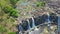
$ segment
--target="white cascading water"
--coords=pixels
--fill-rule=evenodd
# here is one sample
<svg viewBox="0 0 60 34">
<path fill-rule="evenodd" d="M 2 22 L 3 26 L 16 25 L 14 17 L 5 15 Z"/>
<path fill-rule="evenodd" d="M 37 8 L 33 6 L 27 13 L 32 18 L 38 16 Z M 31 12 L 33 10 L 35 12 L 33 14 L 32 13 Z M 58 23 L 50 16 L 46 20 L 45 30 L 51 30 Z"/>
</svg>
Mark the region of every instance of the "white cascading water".
<svg viewBox="0 0 60 34">
<path fill-rule="evenodd" d="M 27 18 L 28 26 L 29 31 L 31 27 L 30 28 L 30 23 L 28 19 Z"/>
<path fill-rule="evenodd" d="M 33 16 L 32 19 L 32 27 L 35 27 L 35 24 Z"/>
<path fill-rule="evenodd" d="M 48 22 L 47 26 L 48 28 L 49 34 L 51 34 L 50 31 L 50 25 L 52 25 L 48 23 L 51 23 L 49 17 L 50 17 L 49 13 L 47 13 L 48 17 Z"/>
<path fill-rule="evenodd" d="M 31 26 L 30 28 L 30 23 L 28 19 L 27 18 L 28 26 L 28 30 L 30 30 Z M 27 33 L 30 34 L 30 31 Z"/>
<path fill-rule="evenodd" d="M 23 29 L 21 25 L 19 25 L 20 32 L 18 33 L 21 34 L 22 34 Z"/>
<path fill-rule="evenodd" d="M 51 23 L 49 18 L 50 16 L 48 12 L 46 13 L 48 16 L 48 18 L 47 21 L 49 27 L 51 25 L 48 23 Z"/>
<path fill-rule="evenodd" d="M 58 32 L 60 32 L 60 16 L 58 16 Z"/>
<path fill-rule="evenodd" d="M 50 17 L 49 13 L 47 13 L 48 17 L 48 23 L 51 23 L 49 17 Z"/>
<path fill-rule="evenodd" d="M 19 31 L 20 29 L 19 34 L 22 34 L 23 28 L 19 23 L 19 25 Z M 17 19 L 20 24 L 21 23 L 20 18 L 19 20 L 19 16 Z"/>
</svg>

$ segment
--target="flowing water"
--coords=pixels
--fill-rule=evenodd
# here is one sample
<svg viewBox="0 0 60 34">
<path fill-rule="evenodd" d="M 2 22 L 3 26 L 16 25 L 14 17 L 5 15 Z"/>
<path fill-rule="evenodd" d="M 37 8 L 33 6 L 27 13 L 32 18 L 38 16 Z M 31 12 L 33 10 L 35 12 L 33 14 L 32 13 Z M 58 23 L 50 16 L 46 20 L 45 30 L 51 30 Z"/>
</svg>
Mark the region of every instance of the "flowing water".
<svg viewBox="0 0 60 34">
<path fill-rule="evenodd" d="M 35 22 L 33 16 L 32 18 L 32 28 L 36 27 L 35 26 Z M 58 30 L 60 33 L 59 29 L 60 31 L 59 27 L 60 29 L 60 17 L 58 17 Z M 20 2 L 20 5 L 26 5 L 28 1 L 28 0 L 23 1 L 25 2 Z M 28 28 L 27 26 L 28 30 L 30 30 L 31 26 L 30 28 L 30 24 L 29 20 L 27 20 L 28 24 Z M 49 13 L 47 13 L 48 17 L 47 21 L 49 21 L 46 23 L 51 23 L 49 19 L 50 15 L 49 17 Z M 49 26 L 47 26 L 49 33 L 50 31 L 50 24 L 46 24 Z M 20 31 L 23 31 L 22 25 L 21 27 L 19 24 L 19 27 Z M 40 31 L 44 30 L 43 29 L 41 26 L 40 30 L 41 29 Z M 20 24 L 20 20 L 18 18 L 18 20 Z M 33 6 L 36 4 L 31 4 Z M 19 34 L 21 34 L 23 33 L 19 32 Z M 35 12 L 35 10 L 31 11 L 34 12 Z M 30 31 L 27 33 L 30 34 Z"/>
<path fill-rule="evenodd" d="M 30 28 L 30 23 L 28 19 L 27 18 L 28 26 L 29 31 L 31 27 Z"/>
<path fill-rule="evenodd" d="M 49 17 L 50 17 L 49 13 L 47 13 L 48 17 L 48 23 L 51 23 Z"/>
<path fill-rule="evenodd" d="M 35 24 L 33 16 L 32 19 L 32 27 L 35 27 Z"/>
<path fill-rule="evenodd" d="M 28 19 L 27 18 L 28 26 L 28 30 L 30 30 L 31 26 L 30 28 L 30 23 Z M 30 31 L 27 33 L 30 34 Z"/>
<path fill-rule="evenodd" d="M 58 16 L 58 32 L 60 32 L 60 16 Z"/>
<path fill-rule="evenodd" d="M 51 23 L 49 17 L 50 17 L 49 13 L 47 13 L 48 17 L 47 21 L 49 22 L 46 23 Z M 50 31 L 50 25 L 52 24 L 47 24 L 49 34 L 51 34 Z"/>
<path fill-rule="evenodd" d="M 23 29 L 21 25 L 19 25 L 19 30 L 20 28 L 19 34 L 22 34 Z"/>
</svg>

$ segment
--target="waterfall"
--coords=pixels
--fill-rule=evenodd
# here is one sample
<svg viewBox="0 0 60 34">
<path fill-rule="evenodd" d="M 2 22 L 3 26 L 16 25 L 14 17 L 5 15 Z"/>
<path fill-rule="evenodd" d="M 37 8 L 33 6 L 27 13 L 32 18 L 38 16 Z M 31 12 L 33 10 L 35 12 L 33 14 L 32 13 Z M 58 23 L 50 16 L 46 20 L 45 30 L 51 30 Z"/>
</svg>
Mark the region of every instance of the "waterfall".
<svg viewBox="0 0 60 34">
<path fill-rule="evenodd" d="M 20 32 L 21 31 L 23 31 L 23 29 L 21 25 L 19 25 Z"/>
<path fill-rule="evenodd" d="M 60 32 L 60 16 L 58 16 L 58 32 Z"/>
<path fill-rule="evenodd" d="M 19 34 L 22 34 L 23 30 L 22 26 L 20 24 L 19 26 L 19 30 L 20 28 Z"/>
<path fill-rule="evenodd" d="M 30 30 L 31 26 L 30 28 L 30 23 L 28 19 L 27 18 L 28 26 L 28 30 Z M 30 34 L 30 31 L 27 33 Z"/>
<path fill-rule="evenodd" d="M 50 23 L 50 21 L 49 17 L 50 17 L 49 13 L 47 14 L 48 16 L 48 23 Z"/>
<path fill-rule="evenodd" d="M 19 16 L 17 19 L 20 24 L 17 26 L 19 34 L 22 34 L 23 30 L 23 27 L 21 26 L 21 22 L 19 18 Z"/>
<path fill-rule="evenodd" d="M 48 14 L 47 12 L 48 18 L 47 20 L 48 22 L 49 23 L 51 23 L 49 18 L 50 18 L 49 12 Z M 51 25 L 48 24 L 48 25 L 49 26 Z"/>
<path fill-rule="evenodd" d="M 50 24 L 51 26 L 50 22 L 51 23 L 49 18 L 50 18 L 49 12 L 48 14 L 47 12 L 48 18 L 48 20 L 47 24 L 48 22 L 47 27 L 49 29 L 47 29 L 49 33 L 50 34 L 51 34 L 50 29 Z"/>
<path fill-rule="evenodd" d="M 28 29 L 32 28 L 30 27 L 30 23 L 28 19 L 27 18 L 28 25 Z"/>
<path fill-rule="evenodd" d="M 33 16 L 32 19 L 32 27 L 35 27 L 35 24 Z"/>
</svg>

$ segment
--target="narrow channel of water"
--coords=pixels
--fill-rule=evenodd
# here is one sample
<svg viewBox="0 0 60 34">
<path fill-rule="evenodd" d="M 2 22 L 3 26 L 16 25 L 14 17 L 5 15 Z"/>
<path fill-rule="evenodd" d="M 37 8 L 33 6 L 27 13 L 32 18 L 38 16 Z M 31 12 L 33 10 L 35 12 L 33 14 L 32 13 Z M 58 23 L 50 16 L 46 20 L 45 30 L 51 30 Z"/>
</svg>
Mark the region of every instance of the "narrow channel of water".
<svg viewBox="0 0 60 34">
<path fill-rule="evenodd" d="M 60 16 L 58 16 L 58 32 L 60 32 Z"/>
<path fill-rule="evenodd" d="M 47 24 L 48 29 L 47 29 L 49 33 L 50 34 L 51 34 L 50 29 L 50 25 L 52 24 Z M 49 22 L 46 23 L 51 23 L 49 18 L 50 18 L 49 12 L 48 14 L 47 12 L 48 17 L 47 21 Z"/>
<path fill-rule="evenodd" d="M 29 31 L 31 27 L 30 28 L 30 23 L 28 19 L 27 18 L 28 26 Z"/>
<path fill-rule="evenodd" d="M 22 26 L 20 24 L 19 26 L 19 30 L 20 28 L 19 34 L 22 34 L 23 30 Z"/>
<path fill-rule="evenodd" d="M 32 19 L 32 27 L 35 27 L 35 22 L 33 16 Z"/>
</svg>

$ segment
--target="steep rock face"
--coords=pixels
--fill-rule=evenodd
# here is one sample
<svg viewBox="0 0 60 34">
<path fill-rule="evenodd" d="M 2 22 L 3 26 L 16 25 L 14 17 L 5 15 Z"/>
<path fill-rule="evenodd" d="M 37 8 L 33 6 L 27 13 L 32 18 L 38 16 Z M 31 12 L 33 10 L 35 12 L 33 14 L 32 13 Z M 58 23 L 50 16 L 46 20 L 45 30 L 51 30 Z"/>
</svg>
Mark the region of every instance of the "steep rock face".
<svg viewBox="0 0 60 34">
<path fill-rule="evenodd" d="M 36 17 L 34 17 L 34 22 L 36 26 L 37 26 L 46 22 L 47 22 L 48 16 L 44 14 L 44 15 Z M 59 18 L 55 15 L 54 14 L 50 15 L 49 20 L 54 23 L 51 24 L 57 25 L 58 19 Z M 22 26 L 24 31 L 28 30 L 28 23 L 26 19 L 24 20 L 22 20 L 21 26 Z M 30 27 L 32 28 L 32 18 L 29 18 Z"/>
<path fill-rule="evenodd" d="M 55 22 L 51 24 L 54 25 L 52 24 L 57 25 L 58 19 L 57 15 L 55 13 L 59 14 L 57 13 L 60 13 L 58 11 L 59 9 L 60 11 L 59 6 L 58 0 L 46 0 L 46 5 L 43 7 L 36 7 L 34 3 L 37 1 L 38 3 L 38 1 L 41 2 L 41 0 L 40 1 L 38 0 L 32 0 L 34 1 L 30 0 L 25 4 L 23 2 L 22 6 L 21 4 L 16 7 L 18 8 L 16 8 L 18 11 L 20 20 L 22 20 L 22 25 L 20 26 L 22 26 L 24 31 L 28 30 L 27 26 L 28 28 L 28 22 L 24 19 L 28 19 L 30 23 L 31 29 L 32 27 L 32 21 L 31 17 L 34 16 L 35 25 L 37 26 L 37 25 L 47 22 L 48 16 L 46 14 L 48 11 L 50 15 L 50 16 L 49 18 L 51 22 Z M 53 13 L 52 16 L 50 13 Z M 32 2 L 31 3 L 31 1 L 32 1 Z"/>
</svg>

